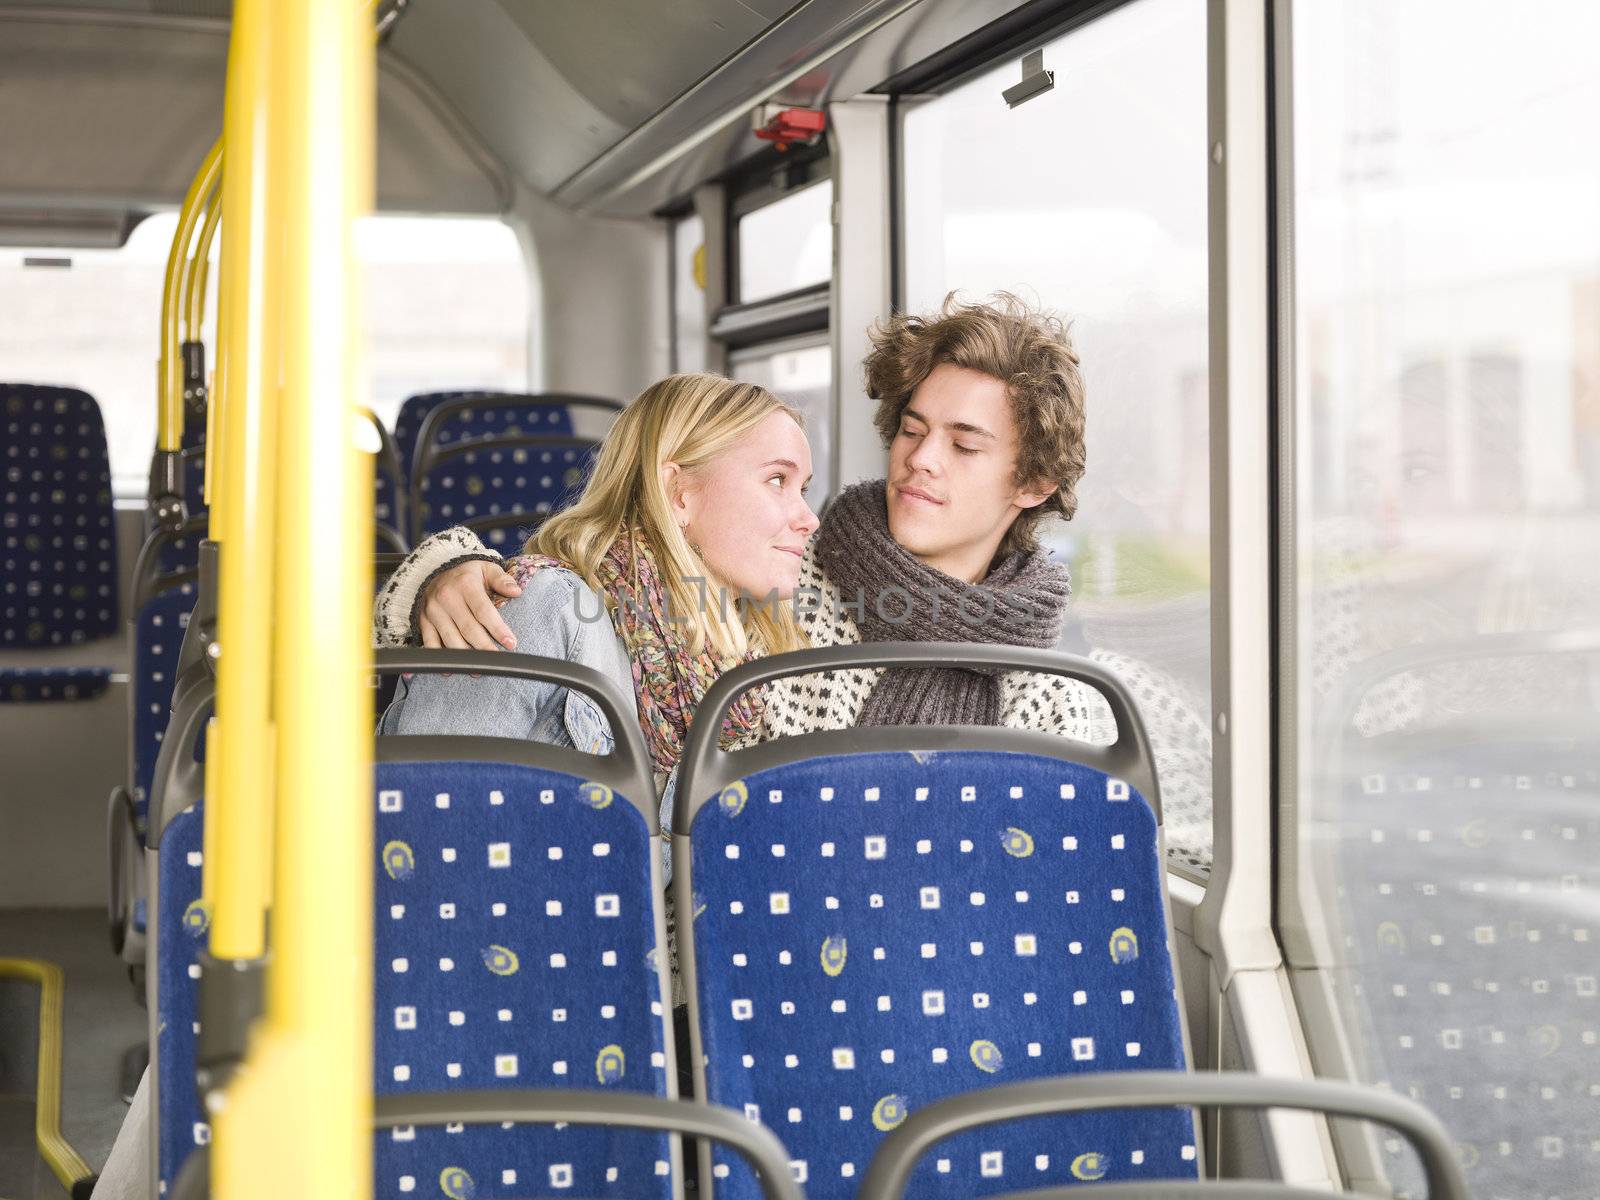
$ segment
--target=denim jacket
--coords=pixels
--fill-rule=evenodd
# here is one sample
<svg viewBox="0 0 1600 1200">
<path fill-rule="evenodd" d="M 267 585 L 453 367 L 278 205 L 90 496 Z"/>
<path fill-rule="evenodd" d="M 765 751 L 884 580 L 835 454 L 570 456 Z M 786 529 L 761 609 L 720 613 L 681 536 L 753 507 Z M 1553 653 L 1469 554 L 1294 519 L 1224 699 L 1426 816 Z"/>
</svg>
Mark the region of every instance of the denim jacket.
<svg viewBox="0 0 1600 1200">
<path fill-rule="evenodd" d="M 378 733 L 511 737 L 605 755 L 614 747 L 614 738 L 604 715 L 590 698 L 554 682 L 464 675 L 417 675 L 400 681 L 395 698 L 380 720 Z M 516 636 L 517 652 L 560 659 L 596 670 L 611 680 L 625 697 L 634 696 L 631 664 L 600 597 L 575 573 L 558 567 L 537 571 L 518 596 L 501 607 L 500 614 Z"/>
<path fill-rule="evenodd" d="M 590 699 L 557 685 L 495 677 L 420 675 L 400 681 L 394 700 L 379 721 L 378 734 L 513 736 L 605 755 L 615 744 L 607 721 Z M 537 571 L 518 597 L 501 607 L 500 614 L 516 635 L 518 652 L 565 659 L 603 672 L 627 697 L 635 696 L 631 661 L 599 597 L 578 575 L 562 567 Z M 379 647 L 418 644 L 417 616 L 425 586 L 445 569 L 475 558 L 498 562 L 501 556 L 486 550 L 471 532 L 460 527 L 431 536 L 413 549 L 378 595 L 374 609 L 374 641 Z M 677 776 L 675 767 L 666 779 L 656 778 L 665 880 L 671 880 L 671 834 Z"/>
</svg>

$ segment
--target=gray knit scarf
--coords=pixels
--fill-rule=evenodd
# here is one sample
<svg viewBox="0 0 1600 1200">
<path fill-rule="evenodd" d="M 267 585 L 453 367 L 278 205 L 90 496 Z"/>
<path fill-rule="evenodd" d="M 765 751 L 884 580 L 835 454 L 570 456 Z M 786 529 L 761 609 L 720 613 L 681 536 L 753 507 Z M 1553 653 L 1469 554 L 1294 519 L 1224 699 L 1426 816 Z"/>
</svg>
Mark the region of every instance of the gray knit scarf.
<svg viewBox="0 0 1600 1200">
<path fill-rule="evenodd" d="M 888 526 L 885 480 L 854 485 L 838 495 L 822 520 L 816 543 L 816 559 L 855 616 L 864 642 L 978 642 L 1045 648 L 1055 645 L 1070 589 L 1068 569 L 1042 552 L 1009 554 L 995 563 L 982 583 L 970 584 L 923 564 L 893 539 Z M 1001 713 L 1000 671 L 941 667 L 885 670 L 859 717 L 859 725 L 999 725 Z"/>
</svg>

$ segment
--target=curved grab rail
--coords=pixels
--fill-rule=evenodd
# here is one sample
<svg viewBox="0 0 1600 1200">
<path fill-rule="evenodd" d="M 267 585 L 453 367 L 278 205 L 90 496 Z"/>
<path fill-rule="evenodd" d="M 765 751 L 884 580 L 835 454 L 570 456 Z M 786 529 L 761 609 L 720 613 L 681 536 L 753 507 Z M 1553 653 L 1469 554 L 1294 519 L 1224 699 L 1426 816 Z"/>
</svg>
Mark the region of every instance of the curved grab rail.
<svg viewBox="0 0 1600 1200">
<path fill-rule="evenodd" d="M 417 1125 L 512 1123 L 529 1124 L 563 1122 L 578 1125 L 606 1125 L 681 1134 L 721 1142 L 738 1152 L 755 1171 L 765 1200 L 803 1200 L 803 1194 L 789 1172 L 787 1152 L 773 1132 L 728 1109 L 690 1100 L 574 1089 L 420 1093 L 375 1097 L 372 1125 L 378 1129 Z M 170 1191 L 172 1200 L 204 1200 L 209 1194 L 209 1147 L 204 1147 L 192 1154 Z"/>
<path fill-rule="evenodd" d="M 504 761 L 521 761 L 531 754 L 543 760 L 538 766 L 560 761 L 569 774 L 586 774 L 621 792 L 642 813 L 653 836 L 659 826 L 652 765 L 631 695 L 626 698 L 613 682 L 598 671 L 566 660 L 519 653 L 470 650 L 438 650 L 411 647 L 374 652 L 374 671 L 378 674 L 418 673 L 487 675 L 541 682 L 554 682 L 579 691 L 596 701 L 613 732 L 613 751 L 601 756 L 513 739 L 462 736 L 380 735 L 378 761 L 408 761 L 420 758 L 460 759 L 464 756 Z"/>
<path fill-rule="evenodd" d="M 689 1135 L 720 1142 L 736 1150 L 756 1172 L 765 1200 L 803 1200 L 802 1192 L 791 1176 L 786 1149 L 770 1130 L 729 1109 L 699 1102 L 640 1094 L 623 1094 L 574 1089 L 401 1094 L 377 1097 L 374 1102 L 374 1125 L 380 1128 L 409 1125 L 566 1122 L 579 1125 L 610 1125 Z"/>
<path fill-rule="evenodd" d="M 176 451 L 181 448 L 182 416 L 180 365 L 178 353 L 179 337 L 179 292 L 191 245 L 206 199 L 216 187 L 222 171 L 222 140 L 219 136 L 204 158 L 185 197 L 165 270 L 162 305 L 157 451 Z"/>
<path fill-rule="evenodd" d="M 834 670 L 906 667 L 988 667 L 1053 675 L 1085 682 L 1104 697 L 1117 723 L 1118 740 L 1108 748 L 1073 742 L 1072 759 L 1120 778 L 1138 789 L 1161 821 L 1159 788 L 1148 737 L 1130 694 L 1117 676 L 1098 663 L 1049 650 L 979 643 L 869 643 L 829 647 L 774 655 L 743 664 L 723 674 L 701 702 L 684 748 L 677 792 L 681 818 L 674 826 L 688 830 L 699 807 L 739 775 L 804 756 L 819 737 L 817 752 L 837 755 L 881 749 L 883 729 L 845 729 L 780 739 L 730 753 L 719 749 L 718 736 L 725 713 L 745 690 L 785 677 Z M 941 726 L 897 728 L 895 747 L 913 750 L 996 749 L 1060 755 L 1064 737 L 1027 730 Z"/>
<path fill-rule="evenodd" d="M 915 1112 L 880 1144 L 863 1182 L 859 1200 L 901 1200 L 913 1167 L 934 1144 L 961 1132 L 996 1122 L 1109 1109 L 1181 1106 L 1276 1108 L 1303 1110 L 1381 1123 L 1406 1136 L 1422 1160 L 1430 1200 L 1471 1200 L 1445 1128 L 1430 1111 L 1404 1097 L 1339 1081 L 1278 1079 L 1242 1073 L 1131 1072 L 1050 1078 L 964 1093 Z M 1193 1194 L 1215 1200 L 1228 1196 L 1224 1190 Z M 1093 1196 L 1099 1189 L 1073 1189 L 1073 1195 Z"/>
</svg>

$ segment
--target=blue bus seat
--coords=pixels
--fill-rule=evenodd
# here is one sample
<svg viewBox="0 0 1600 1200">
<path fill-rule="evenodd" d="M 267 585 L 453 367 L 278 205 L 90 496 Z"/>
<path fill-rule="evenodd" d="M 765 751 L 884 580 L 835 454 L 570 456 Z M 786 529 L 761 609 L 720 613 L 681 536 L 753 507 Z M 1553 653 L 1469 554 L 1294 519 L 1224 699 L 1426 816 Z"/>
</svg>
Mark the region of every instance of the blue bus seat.
<svg viewBox="0 0 1600 1200">
<path fill-rule="evenodd" d="M 172 713 L 152 777 L 145 844 L 145 873 L 149 891 L 145 954 L 150 1056 L 151 1195 L 165 1194 L 191 1154 L 211 1141 L 196 1082 L 201 955 L 205 948 L 211 917 L 202 900 L 204 825 L 204 776 L 194 751 L 204 734 L 214 699 L 214 681 L 208 678 L 186 689 Z"/>
<path fill-rule="evenodd" d="M 566 504 L 582 488 L 597 442 L 576 435 L 575 409 L 593 410 L 609 417 L 622 408 L 618 401 L 567 393 L 534 394 L 481 391 L 424 393 L 407 399 L 396 422 L 395 441 L 406 470 L 412 540 L 455 524 L 471 524 L 496 545 L 505 545 L 519 532 Z"/>
<path fill-rule="evenodd" d="M 502 550 L 517 544 L 546 517 L 573 502 L 586 484 L 599 442 L 563 436 L 468 442 L 432 454 L 415 488 L 417 539 L 456 525 L 465 525 L 480 533 L 487 544 Z"/>
<path fill-rule="evenodd" d="M 369 420 L 377 435 L 379 444 L 374 466 L 375 502 L 375 553 L 406 553 L 410 547 L 406 534 L 409 528 L 406 510 L 407 498 L 403 461 L 395 440 L 376 413 L 369 409 L 361 409 L 362 414 Z"/>
<path fill-rule="evenodd" d="M 879 1142 L 912 1112 L 945 1098 L 1005 1083 L 1075 1074 L 1187 1069 L 1187 1058 L 1166 904 L 1158 796 L 1147 742 L 1131 699 L 1102 667 L 1061 655 L 1002 647 L 844 646 L 765 659 L 727 673 L 702 703 L 681 767 L 675 842 L 677 908 L 679 952 L 690 1002 L 695 1065 L 708 1101 L 742 1110 L 779 1133 L 812 1200 L 855 1197 Z M 724 755 L 712 741 L 724 706 L 744 687 L 793 672 L 968 660 L 1079 677 L 1105 695 L 1117 719 L 1118 742 L 1105 750 L 1026 730 L 875 727 L 813 734 Z M 1099 1180 L 1195 1179 L 1199 1155 L 1189 1112 L 1168 1108 L 1050 1117 L 956 1136 L 915 1171 L 914 1195 L 966 1197 Z M 717 1197 L 755 1196 L 748 1170 L 719 1152 L 710 1170 Z"/>
<path fill-rule="evenodd" d="M 44 385 L 0 384 L 0 444 L 3 448 L 3 480 L 0 484 L 0 643 L 6 650 L 45 649 L 81 644 L 114 635 L 118 612 L 117 557 L 109 459 L 102 416 L 93 397 L 78 389 Z M 91 681 L 44 665 L 10 680 L 6 693 L 21 699 L 81 699 L 95 692 Z"/>
<path fill-rule="evenodd" d="M 655 797 L 647 756 L 632 705 L 597 674 L 563 662 L 527 656 L 400 651 L 378 654 L 379 671 L 472 671 L 567 682 L 596 696 L 618 736 L 616 751 L 603 757 L 512 739 L 382 736 L 377 739 L 375 854 L 375 1095 L 577 1087 L 672 1097 L 675 1085 Z M 672 1195 L 674 1153 L 667 1135 L 596 1127 L 490 1125 L 403 1126 L 378 1134 L 375 1148 L 376 1195 L 401 1196 L 453 1176 L 458 1194 L 522 1195 L 569 1189 L 582 1196 L 639 1197 Z"/>
<path fill-rule="evenodd" d="M 459 410 L 438 428 L 437 441 L 444 445 L 477 438 L 542 434 L 571 435 L 573 430 L 570 412 L 560 405 L 540 404 L 538 395 L 486 389 L 458 389 L 414 394 L 404 401 L 397 417 L 393 434 L 405 483 L 409 485 L 420 436 L 429 415 L 444 405 L 460 402 L 475 402 Z M 536 411 L 526 414 L 521 411 L 531 407 Z"/>
<path fill-rule="evenodd" d="M 136 833 L 142 842 L 146 828 L 151 783 L 169 719 L 182 641 L 196 600 L 196 582 L 189 578 L 157 593 L 141 605 L 134 623 L 133 669 L 131 684 L 132 726 L 131 755 L 131 787 Z"/>
</svg>

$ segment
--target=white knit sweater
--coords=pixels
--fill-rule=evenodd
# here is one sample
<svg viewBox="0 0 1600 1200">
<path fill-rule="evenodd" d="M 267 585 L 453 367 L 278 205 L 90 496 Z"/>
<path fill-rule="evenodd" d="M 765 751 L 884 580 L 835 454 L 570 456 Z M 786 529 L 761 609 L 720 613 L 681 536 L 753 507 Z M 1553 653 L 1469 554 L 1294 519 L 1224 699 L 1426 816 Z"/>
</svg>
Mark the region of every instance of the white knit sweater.
<svg viewBox="0 0 1600 1200">
<path fill-rule="evenodd" d="M 1001 713 L 1004 726 L 1048 732 L 1099 745 L 1108 745 L 1115 740 L 1115 722 L 1106 703 L 1095 690 L 1073 679 L 1010 671 L 1002 676 Z M 766 738 L 853 727 L 881 673 L 880 669 L 829 672 L 781 679 L 769 687 L 764 723 Z M 802 564 L 800 587 L 814 589 L 823 596 L 820 605 L 800 605 L 800 623 L 813 647 L 861 644 L 861 632 L 852 615 L 842 607 L 840 593 L 824 573 L 809 547 Z"/>
<path fill-rule="evenodd" d="M 1095 690 L 1073 679 L 1010 671 L 1002 677 L 1001 713 L 1004 726 L 1049 732 L 1098 745 L 1108 745 L 1116 739 L 1115 722 L 1106 703 Z M 783 678 L 769 687 L 761 740 L 854 726 L 882 671 L 874 669 L 821 673 Z M 375 604 L 375 641 L 380 645 L 401 645 L 416 639 L 416 611 L 422 590 L 435 574 L 465 561 L 501 559 L 468 530 L 456 527 L 422 541 L 381 590 Z M 799 586 L 821 595 L 821 604 L 800 604 L 800 623 L 813 647 L 861 644 L 859 628 L 809 547 L 802 564 Z"/>
</svg>

